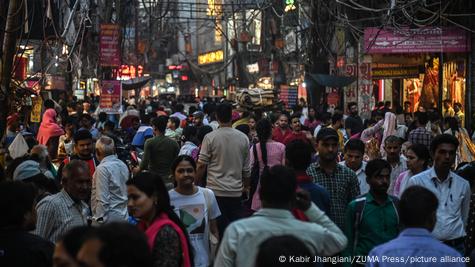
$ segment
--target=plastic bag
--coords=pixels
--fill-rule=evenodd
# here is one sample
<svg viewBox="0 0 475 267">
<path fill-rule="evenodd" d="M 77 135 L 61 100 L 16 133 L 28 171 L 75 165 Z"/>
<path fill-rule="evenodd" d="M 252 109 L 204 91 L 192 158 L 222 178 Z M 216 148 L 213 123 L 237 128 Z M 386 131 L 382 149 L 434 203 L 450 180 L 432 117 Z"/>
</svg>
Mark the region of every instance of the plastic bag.
<svg viewBox="0 0 475 267">
<path fill-rule="evenodd" d="M 9 153 L 12 159 L 15 159 L 23 156 L 27 154 L 29 148 L 22 134 L 19 133 L 15 138 L 8 148 Z"/>
</svg>

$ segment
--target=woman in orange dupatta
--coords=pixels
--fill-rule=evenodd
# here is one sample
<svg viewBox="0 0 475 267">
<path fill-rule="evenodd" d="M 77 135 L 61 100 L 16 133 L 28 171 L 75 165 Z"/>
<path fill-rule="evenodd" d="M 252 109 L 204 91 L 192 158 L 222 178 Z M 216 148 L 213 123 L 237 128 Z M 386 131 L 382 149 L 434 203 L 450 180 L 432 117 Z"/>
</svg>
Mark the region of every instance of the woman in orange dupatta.
<svg viewBox="0 0 475 267">
<path fill-rule="evenodd" d="M 189 267 L 193 266 L 193 256 L 191 252 L 191 246 L 186 229 L 183 225 L 170 204 L 170 200 L 168 192 L 162 180 L 159 176 L 149 172 L 141 172 L 132 179 L 127 181 L 128 207 L 130 215 L 140 220 L 138 224 L 139 229 L 145 232 L 148 240 L 148 244 L 152 252 L 154 266 L 163 266 Z"/>
</svg>

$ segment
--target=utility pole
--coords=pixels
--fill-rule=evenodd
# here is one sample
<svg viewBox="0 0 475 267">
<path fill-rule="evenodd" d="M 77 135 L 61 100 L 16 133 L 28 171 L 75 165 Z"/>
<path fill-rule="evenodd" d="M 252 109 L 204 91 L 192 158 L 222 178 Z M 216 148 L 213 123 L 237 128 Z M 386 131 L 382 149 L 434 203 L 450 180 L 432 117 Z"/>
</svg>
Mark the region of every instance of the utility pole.
<svg viewBox="0 0 475 267">
<path fill-rule="evenodd" d="M 2 49 L 3 55 L 2 54 L 0 73 L 0 137 L 2 137 L 6 129 L 6 119 L 10 111 L 10 98 L 12 94 L 12 90 L 10 85 L 11 81 L 11 75 L 13 64 L 13 62 L 18 35 L 20 31 L 21 25 L 20 15 L 24 13 L 19 9 L 22 9 L 22 1 L 14 0 L 10 0 L 7 18 L 5 28 L 5 32 Z"/>
</svg>

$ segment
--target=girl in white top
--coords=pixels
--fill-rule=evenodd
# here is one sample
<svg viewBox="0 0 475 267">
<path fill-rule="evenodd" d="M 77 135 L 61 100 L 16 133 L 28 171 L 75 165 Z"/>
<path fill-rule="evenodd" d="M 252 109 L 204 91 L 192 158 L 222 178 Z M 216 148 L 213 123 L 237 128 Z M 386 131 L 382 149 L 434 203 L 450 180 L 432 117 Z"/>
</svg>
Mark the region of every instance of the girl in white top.
<svg viewBox="0 0 475 267">
<path fill-rule="evenodd" d="M 425 171 L 428 167 L 430 158 L 430 154 L 428 149 L 425 145 L 419 144 L 414 144 L 409 146 L 406 153 L 407 163 L 408 170 L 400 174 L 397 178 L 395 182 L 394 191 L 394 195 L 400 198 L 402 194 L 407 187 L 408 182 L 412 176 L 414 176 L 421 172 Z"/>
<path fill-rule="evenodd" d="M 185 155 L 180 155 L 172 165 L 171 171 L 175 182 L 175 188 L 169 191 L 171 205 L 175 207 L 175 211 L 180 219 L 186 227 L 193 247 L 194 259 L 194 266 L 209 266 L 213 257 L 210 247 L 210 239 L 216 243 L 219 239 L 219 234 L 216 220 L 221 214 L 214 194 L 210 189 L 195 186 L 194 182 L 196 173 L 196 164 L 192 157 Z"/>
</svg>

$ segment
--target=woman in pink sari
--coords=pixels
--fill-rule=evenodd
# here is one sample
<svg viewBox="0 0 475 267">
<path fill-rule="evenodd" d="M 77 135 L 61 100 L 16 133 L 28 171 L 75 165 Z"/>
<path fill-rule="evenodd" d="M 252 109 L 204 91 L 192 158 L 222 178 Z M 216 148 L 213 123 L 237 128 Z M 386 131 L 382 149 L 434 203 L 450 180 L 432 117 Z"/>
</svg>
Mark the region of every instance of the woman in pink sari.
<svg viewBox="0 0 475 267">
<path fill-rule="evenodd" d="M 191 246 L 186 229 L 174 211 L 170 204 L 170 200 L 168 192 L 162 180 L 159 176 L 149 172 L 141 172 L 132 179 L 127 181 L 128 207 L 130 215 L 139 220 L 138 228 L 145 232 L 152 255 L 154 266 L 174 266 L 189 267 L 193 266 L 193 256 L 191 250 Z"/>
<path fill-rule="evenodd" d="M 40 126 L 37 137 L 39 144 L 48 146 L 48 153 L 51 159 L 55 159 L 57 155 L 58 148 L 59 142 L 59 137 L 64 134 L 64 130 L 56 123 L 56 117 L 57 113 L 54 109 L 50 108 L 45 111 Z"/>
</svg>

